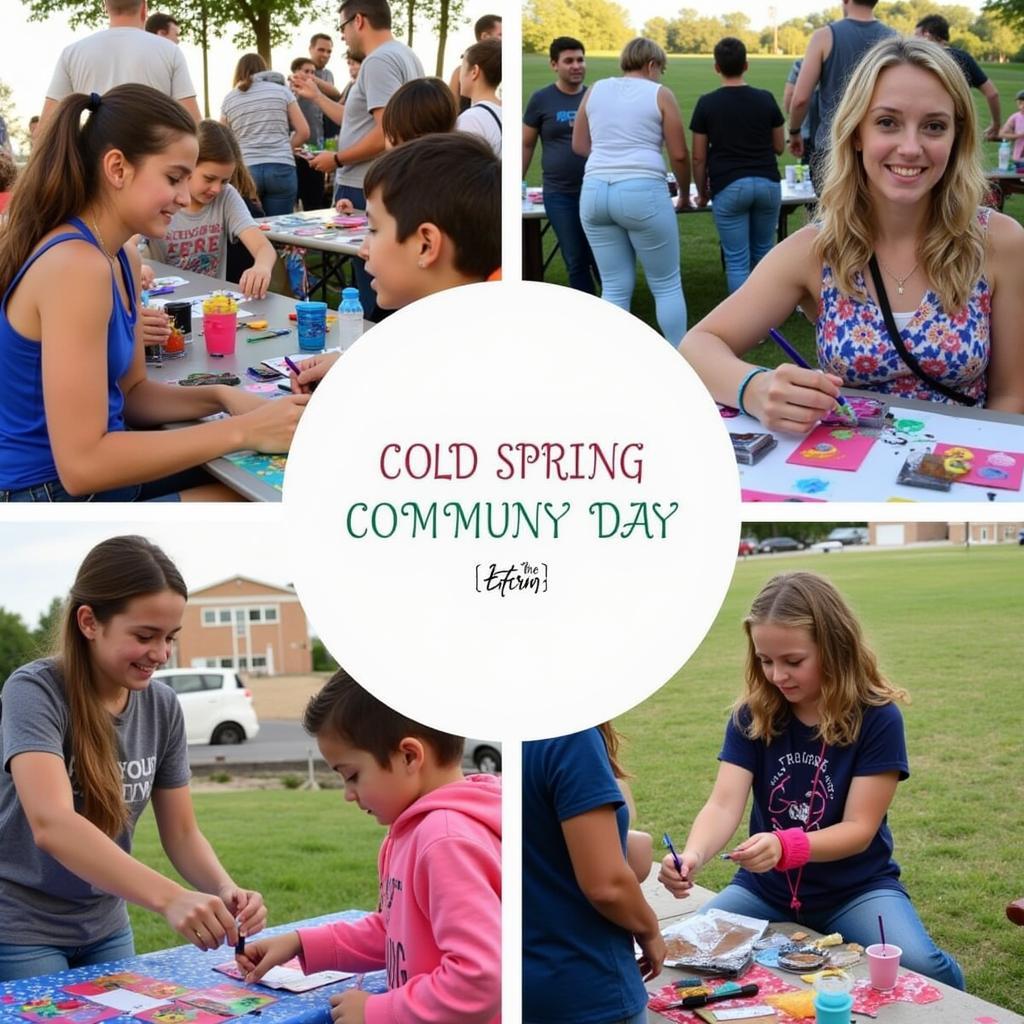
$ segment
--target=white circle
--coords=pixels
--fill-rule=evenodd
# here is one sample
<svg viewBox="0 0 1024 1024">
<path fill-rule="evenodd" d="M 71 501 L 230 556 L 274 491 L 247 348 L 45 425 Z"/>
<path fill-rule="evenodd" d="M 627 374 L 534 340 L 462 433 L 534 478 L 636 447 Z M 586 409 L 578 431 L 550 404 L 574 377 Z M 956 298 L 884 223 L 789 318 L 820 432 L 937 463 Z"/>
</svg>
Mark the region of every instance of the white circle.
<svg viewBox="0 0 1024 1024">
<path fill-rule="evenodd" d="M 376 696 L 415 720 L 461 735 L 531 740 L 577 731 L 621 714 L 666 682 L 692 653 L 715 617 L 731 577 L 740 523 L 738 476 L 730 442 L 714 403 L 682 357 L 663 339 L 626 312 L 580 292 L 548 285 L 504 282 L 452 289 L 417 302 L 377 325 L 344 355 L 319 386 L 300 423 L 289 458 L 284 489 L 288 567 L 314 630 L 341 665 Z M 523 588 L 486 588 L 511 565 Z M 463 530 L 464 522 L 480 523 L 480 538 Z"/>
</svg>

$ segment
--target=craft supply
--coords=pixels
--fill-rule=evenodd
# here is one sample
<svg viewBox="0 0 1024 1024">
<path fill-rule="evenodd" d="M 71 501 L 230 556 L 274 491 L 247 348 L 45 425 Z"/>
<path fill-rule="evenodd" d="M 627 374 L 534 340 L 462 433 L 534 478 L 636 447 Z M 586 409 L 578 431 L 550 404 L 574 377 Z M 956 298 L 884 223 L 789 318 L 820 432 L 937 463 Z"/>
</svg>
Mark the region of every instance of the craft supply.
<svg viewBox="0 0 1024 1024">
<path fill-rule="evenodd" d="M 732 860 L 732 852 L 723 852 L 719 854 L 719 859 L 724 860 Z"/>
<path fill-rule="evenodd" d="M 291 334 L 289 329 L 276 329 L 263 334 L 250 337 L 246 339 L 247 343 L 253 343 L 271 339 Z"/>
<path fill-rule="evenodd" d="M 943 459 L 933 453 L 911 452 L 900 469 L 897 478 L 897 483 L 909 486 L 947 492 L 951 489 L 953 480 L 946 470 Z"/>
<path fill-rule="evenodd" d="M 800 367 L 807 369 L 813 369 L 784 336 L 772 327 L 768 332 L 772 338 L 789 358 Z M 854 425 L 858 424 L 857 416 L 841 394 L 836 400 L 837 404 L 835 411 L 845 416 L 846 421 Z"/>
<path fill-rule="evenodd" d="M 253 320 L 244 325 L 251 330 L 260 330 L 268 328 L 268 321 L 265 319 L 259 319 L 257 320 Z"/>
<path fill-rule="evenodd" d="M 668 1008 L 694 1009 L 700 1007 L 706 1006 L 712 1003 L 728 999 L 739 998 L 747 998 L 759 993 L 759 988 L 758 984 L 747 984 L 738 988 L 734 987 L 728 991 L 716 991 L 708 995 L 697 995 L 685 997 L 676 1004 L 671 1004 Z"/>
<path fill-rule="evenodd" d="M 789 972 L 801 974 L 823 967 L 827 961 L 827 954 L 813 946 L 790 945 L 781 947 L 778 954 L 778 967 Z"/>
<path fill-rule="evenodd" d="M 885 938 L 883 917 L 880 913 L 878 916 L 878 922 L 881 940 L 882 950 L 883 954 L 885 954 L 885 949 L 886 945 Z"/>
<path fill-rule="evenodd" d="M 771 433 L 757 432 L 749 432 L 745 433 L 729 433 L 737 463 L 743 465 L 752 465 L 756 464 L 777 446 L 777 439 Z"/>
<path fill-rule="evenodd" d="M 789 465 L 812 466 L 817 469 L 854 471 L 859 468 L 878 438 L 860 432 L 857 428 L 828 426 L 819 424 L 795 448 L 786 461 Z"/>
<path fill-rule="evenodd" d="M 165 286 L 149 290 L 149 294 L 152 296 L 156 296 L 173 293 L 176 289 L 172 286 Z"/>
<path fill-rule="evenodd" d="M 853 1006 L 853 998 L 850 993 L 853 986 L 853 979 L 841 972 L 837 975 L 822 976 L 814 982 L 814 1005 L 817 1024 L 849 1024 L 851 1010 Z"/>
<path fill-rule="evenodd" d="M 327 306 L 326 302 L 307 301 L 297 303 L 296 308 L 299 348 L 304 351 L 322 351 L 325 347 Z"/>
<path fill-rule="evenodd" d="M 674 866 L 679 874 L 682 875 L 682 864 L 673 845 L 672 841 L 667 831 L 663 835 L 663 840 L 664 844 L 668 849 L 673 859 Z"/>
</svg>

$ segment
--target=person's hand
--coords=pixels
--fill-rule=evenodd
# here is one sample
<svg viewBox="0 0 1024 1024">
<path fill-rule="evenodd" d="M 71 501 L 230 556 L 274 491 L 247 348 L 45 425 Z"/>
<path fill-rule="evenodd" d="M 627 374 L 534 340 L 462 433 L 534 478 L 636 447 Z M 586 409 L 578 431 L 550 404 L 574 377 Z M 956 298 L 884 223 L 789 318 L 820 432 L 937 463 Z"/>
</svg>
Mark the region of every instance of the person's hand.
<svg viewBox="0 0 1024 1024">
<path fill-rule="evenodd" d="M 140 269 L 140 285 L 142 290 L 146 290 L 152 288 L 156 278 L 155 272 L 152 266 L 142 261 Z"/>
<path fill-rule="evenodd" d="M 295 95 L 307 99 L 314 100 L 320 94 L 320 90 L 316 85 L 312 75 L 300 72 L 296 72 L 291 75 L 288 80 L 289 86 Z"/>
<path fill-rule="evenodd" d="M 304 360 L 299 363 L 300 374 L 296 377 L 295 373 L 290 375 L 293 393 L 301 395 L 307 395 L 311 393 L 314 386 L 321 380 L 340 357 L 340 353 L 327 353 Z"/>
<path fill-rule="evenodd" d="M 659 871 L 658 880 L 675 898 L 680 899 L 686 898 L 693 885 L 693 878 L 699 867 L 699 861 L 696 855 L 685 850 L 679 858 L 681 870 L 677 870 L 674 857 L 670 853 L 664 857 Z"/>
<path fill-rule="evenodd" d="M 372 994 L 361 989 L 350 989 L 342 993 L 330 997 L 332 1021 L 336 1024 L 364 1024 L 365 1018 L 365 1005 Z"/>
<path fill-rule="evenodd" d="M 783 363 L 770 372 L 762 373 L 751 379 L 744 394 L 744 407 L 769 430 L 777 430 L 792 433 L 806 433 L 823 417 L 834 409 L 839 396 L 842 378 L 816 370 L 799 367 L 789 363 Z"/>
<path fill-rule="evenodd" d="M 170 335 L 170 319 L 163 309 L 154 307 L 140 307 L 143 341 L 145 345 L 163 344 Z"/>
<path fill-rule="evenodd" d="M 183 889 L 162 913 L 171 928 L 201 950 L 212 950 L 220 946 L 226 938 L 233 945 L 237 938 L 237 931 L 233 915 L 219 896 Z"/>
<path fill-rule="evenodd" d="M 798 134 L 789 134 L 788 147 L 791 154 L 798 158 L 802 158 L 804 151 L 804 145 L 802 135 Z"/>
<path fill-rule="evenodd" d="M 232 913 L 238 924 L 238 928 L 242 936 L 249 936 L 257 934 L 265 927 L 267 919 L 267 911 L 261 894 L 257 891 L 242 889 L 232 882 L 224 884 L 217 893 L 225 905 Z"/>
<path fill-rule="evenodd" d="M 266 297 L 271 275 L 269 271 L 253 266 L 243 272 L 239 281 L 239 290 L 246 296 L 257 299 L 262 299 Z"/>
<path fill-rule="evenodd" d="M 774 833 L 761 832 L 753 835 L 734 849 L 731 853 L 731 859 L 738 865 L 753 873 L 763 873 L 771 870 L 777 865 L 782 856 L 782 846 L 780 841 Z"/>
<path fill-rule="evenodd" d="M 984 137 L 986 141 L 998 141 L 1000 137 L 999 126 L 993 123 L 985 130 Z"/>
<path fill-rule="evenodd" d="M 353 213 L 355 210 L 354 204 L 350 199 L 342 198 L 337 201 L 335 205 L 335 209 L 337 213 Z"/>
<path fill-rule="evenodd" d="M 236 963 L 245 975 L 244 981 L 248 984 L 254 983 L 264 976 L 271 968 L 286 963 L 301 952 L 301 943 L 298 932 L 290 932 L 285 934 L 246 944 L 244 953 L 236 954 Z"/>
<path fill-rule="evenodd" d="M 243 447 L 270 454 L 287 453 L 295 430 L 309 397 L 303 394 L 293 395 L 284 395 L 280 398 L 264 400 L 259 407 L 241 416 L 238 421 L 244 426 L 244 439 Z"/>
<path fill-rule="evenodd" d="M 311 167 L 316 170 L 324 174 L 335 171 L 338 166 L 335 159 L 335 151 L 325 151 L 316 154 L 311 157 L 309 161 Z"/>
<path fill-rule="evenodd" d="M 656 932 L 650 936 L 634 936 L 640 948 L 642 954 L 637 963 L 645 982 L 659 975 L 661 972 L 667 951 L 665 942 L 660 933 Z"/>
<path fill-rule="evenodd" d="M 232 416 L 241 416 L 255 411 L 262 408 L 271 399 L 265 396 L 248 392 L 237 386 L 216 385 L 219 389 L 219 398 L 222 410 Z"/>
<path fill-rule="evenodd" d="M 696 207 L 701 209 L 706 207 L 710 201 L 710 193 L 705 189 L 698 192 Z"/>
</svg>

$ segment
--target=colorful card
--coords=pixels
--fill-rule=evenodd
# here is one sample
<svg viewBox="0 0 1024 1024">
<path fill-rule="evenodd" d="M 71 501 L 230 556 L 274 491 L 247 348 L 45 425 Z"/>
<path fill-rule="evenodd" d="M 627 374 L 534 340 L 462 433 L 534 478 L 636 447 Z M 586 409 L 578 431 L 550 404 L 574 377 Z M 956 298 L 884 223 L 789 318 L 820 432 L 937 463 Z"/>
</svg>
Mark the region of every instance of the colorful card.
<svg viewBox="0 0 1024 1024">
<path fill-rule="evenodd" d="M 298 993 L 308 991 L 344 980 L 354 976 L 351 972 L 323 971 L 307 975 L 303 973 L 298 958 L 293 958 L 284 964 L 270 969 L 256 984 L 275 989 Z M 213 969 L 241 981 L 245 977 L 234 960 L 213 967 Z"/>
<path fill-rule="evenodd" d="M 275 997 L 256 993 L 234 985 L 222 984 L 194 991 L 181 1000 L 194 1007 L 225 1017 L 240 1016 L 262 1008 L 277 1001 Z"/>
<path fill-rule="evenodd" d="M 287 460 L 287 455 L 272 455 L 248 451 L 228 454 L 224 457 L 240 469 L 257 477 L 270 487 L 280 492 L 283 488 L 283 481 Z"/>
<path fill-rule="evenodd" d="M 817 498 L 749 489 L 741 489 L 741 500 L 748 502 L 805 502 L 824 503 L 825 499 Z"/>
<path fill-rule="evenodd" d="M 203 1009 L 181 1002 L 172 1002 L 163 1006 L 136 1014 L 136 1019 L 154 1024 L 224 1024 L 225 1016 L 211 1013 Z"/>
<path fill-rule="evenodd" d="M 877 439 L 853 427 L 819 425 L 799 443 L 787 460 L 788 464 L 832 470 L 854 471 L 858 469 Z"/>
<path fill-rule="evenodd" d="M 971 446 L 936 444 L 933 453 L 943 457 L 947 470 L 956 483 L 963 483 L 993 489 L 1020 490 L 1024 473 L 1024 453 L 998 451 Z"/>
<path fill-rule="evenodd" d="M 131 980 L 122 983 L 121 988 L 133 992 L 161 1000 L 172 1000 L 185 995 L 193 990 L 191 987 L 174 982 L 153 978 L 143 977 L 136 980 Z"/>
<path fill-rule="evenodd" d="M 81 998 L 70 996 L 54 998 L 50 996 L 35 999 L 14 1007 L 16 1013 L 24 1019 L 39 1024 L 51 1024 L 55 1022 L 63 1024 L 94 1024 L 120 1015 L 118 1010 L 96 1005 Z"/>
</svg>

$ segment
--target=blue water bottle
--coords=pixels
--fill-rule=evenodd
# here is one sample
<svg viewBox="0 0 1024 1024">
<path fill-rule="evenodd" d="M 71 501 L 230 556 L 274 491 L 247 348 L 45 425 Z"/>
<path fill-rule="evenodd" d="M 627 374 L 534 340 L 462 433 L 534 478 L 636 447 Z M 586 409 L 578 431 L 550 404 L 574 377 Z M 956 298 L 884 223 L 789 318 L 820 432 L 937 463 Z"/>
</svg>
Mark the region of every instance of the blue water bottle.
<svg viewBox="0 0 1024 1024">
<path fill-rule="evenodd" d="M 853 978 L 844 973 L 839 975 L 817 978 L 814 983 L 815 992 L 814 999 L 815 1014 L 817 1024 L 851 1024 L 851 1013 L 854 1000 L 850 992 L 853 985 Z"/>
<path fill-rule="evenodd" d="M 363 331 L 364 319 L 364 312 L 360 302 L 358 290 L 352 287 L 343 289 L 341 303 L 339 307 L 339 326 L 340 346 L 342 350 L 346 349 L 360 337 Z"/>
</svg>

